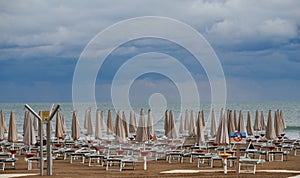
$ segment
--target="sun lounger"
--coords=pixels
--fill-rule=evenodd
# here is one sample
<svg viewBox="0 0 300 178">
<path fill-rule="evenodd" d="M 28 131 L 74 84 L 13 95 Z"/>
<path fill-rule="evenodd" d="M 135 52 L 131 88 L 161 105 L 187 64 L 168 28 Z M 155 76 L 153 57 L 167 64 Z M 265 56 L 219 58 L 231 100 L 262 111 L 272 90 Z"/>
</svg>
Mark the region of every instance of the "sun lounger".
<svg viewBox="0 0 300 178">
<path fill-rule="evenodd" d="M 239 164 L 238 173 L 251 173 L 255 174 L 256 172 L 256 165 L 265 162 L 264 160 L 258 159 L 242 158 L 239 160 Z M 242 167 L 246 167 L 247 169 L 244 171 L 241 170 Z M 248 169 L 251 166 L 253 166 L 253 171 L 252 171 Z"/>
<path fill-rule="evenodd" d="M 13 169 L 15 169 L 16 165 L 16 160 L 17 162 L 18 158 L 0 158 L 0 170 L 4 171 L 6 168 L 7 163 L 11 163 Z"/>
<path fill-rule="evenodd" d="M 32 158 L 27 158 L 28 168 L 28 170 L 38 170 L 38 168 L 40 165 L 39 166 L 40 162 L 40 157 L 30 157 Z M 33 165 L 34 162 L 37 166 L 38 167 L 34 169 L 32 165 Z M 47 159 L 48 158 L 44 157 L 43 160 L 46 161 Z"/>
</svg>

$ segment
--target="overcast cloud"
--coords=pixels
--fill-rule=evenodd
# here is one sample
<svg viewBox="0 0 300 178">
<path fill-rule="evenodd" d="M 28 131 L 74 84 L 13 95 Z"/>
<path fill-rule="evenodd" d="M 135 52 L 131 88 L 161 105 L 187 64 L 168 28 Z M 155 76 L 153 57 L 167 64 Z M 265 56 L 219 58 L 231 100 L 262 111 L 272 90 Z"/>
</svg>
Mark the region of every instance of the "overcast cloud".
<svg viewBox="0 0 300 178">
<path fill-rule="evenodd" d="M 215 50 L 223 67 L 227 83 L 228 99 L 236 101 L 263 100 L 299 100 L 300 80 L 300 29 L 300 1 L 294 0 L 250 1 L 230 0 L 208 1 L 192 0 L 184 1 L 180 0 L 152 1 L 137 0 L 127 1 L 60 1 L 56 0 L 48 1 L 31 0 L 25 1 L 8 1 L 0 0 L 0 7 L 0 102 L 7 102 L 72 101 L 72 80 L 75 67 L 81 53 L 92 38 L 106 28 L 122 20 L 142 16 L 160 16 L 174 18 L 191 26 L 203 35 Z M 145 39 L 124 44 L 112 54 L 104 65 L 97 79 L 96 90 L 97 101 L 109 101 L 111 80 L 121 65 L 129 58 L 140 53 L 149 52 L 162 52 L 175 57 L 187 67 L 197 82 L 202 98 L 209 100 L 209 84 L 204 71 L 188 53 L 175 44 L 153 39 Z M 152 75 L 140 77 L 132 88 L 141 97 L 152 92 L 162 91 L 171 98 L 169 91 L 174 91 L 174 97 L 178 94 L 170 80 L 161 76 Z M 153 88 L 149 89 L 150 83 Z"/>
</svg>

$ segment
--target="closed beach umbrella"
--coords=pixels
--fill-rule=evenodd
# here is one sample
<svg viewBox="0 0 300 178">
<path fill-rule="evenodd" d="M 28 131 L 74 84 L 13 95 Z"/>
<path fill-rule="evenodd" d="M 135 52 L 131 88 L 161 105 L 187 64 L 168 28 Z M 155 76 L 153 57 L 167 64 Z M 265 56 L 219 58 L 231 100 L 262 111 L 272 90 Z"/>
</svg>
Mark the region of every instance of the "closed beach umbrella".
<svg viewBox="0 0 300 178">
<path fill-rule="evenodd" d="M 263 111 L 261 111 L 261 116 L 260 114 L 261 118 L 260 116 L 261 120 L 260 118 L 261 124 L 261 130 L 266 130 L 266 125 Z"/>
<path fill-rule="evenodd" d="M 185 115 L 184 126 L 184 130 L 187 131 L 189 130 L 189 122 L 190 118 L 189 117 L 188 111 L 186 108 Z"/>
<path fill-rule="evenodd" d="M 115 129 L 112 119 L 111 111 L 109 110 L 108 109 L 107 124 L 107 135 L 111 135 L 115 134 Z"/>
<path fill-rule="evenodd" d="M 268 120 L 266 130 L 266 135 L 265 137 L 270 140 L 274 139 L 276 136 L 274 125 L 272 119 L 272 115 L 271 110 L 269 110 L 268 115 Z"/>
<path fill-rule="evenodd" d="M 256 111 L 255 118 L 254 127 L 254 131 L 261 131 L 262 130 L 261 123 L 259 115 L 259 111 L 257 109 Z"/>
<path fill-rule="evenodd" d="M 119 143 L 123 143 L 125 142 L 126 134 L 125 136 L 125 131 L 122 119 L 121 116 L 122 118 L 120 111 L 118 111 L 116 117 L 116 124 L 115 128 L 116 130 L 116 139 Z"/>
<path fill-rule="evenodd" d="M 17 142 L 18 137 L 17 133 L 17 129 L 15 121 L 14 111 L 13 113 L 11 110 L 9 123 L 8 134 L 8 142 L 14 143 Z"/>
<path fill-rule="evenodd" d="M 28 111 L 25 111 L 24 113 L 23 126 L 23 135 L 24 135 L 26 127 L 27 127 L 27 123 Z"/>
<path fill-rule="evenodd" d="M 63 133 L 66 133 L 67 128 L 66 127 L 66 123 L 64 117 L 64 115 L 61 115 L 62 124 L 63 128 L 62 126 L 63 130 Z M 50 130 L 52 130 L 52 126 L 53 128 L 52 123 L 51 121 Z"/>
<path fill-rule="evenodd" d="M 35 131 L 38 131 L 39 127 L 39 122 L 37 117 L 34 117 L 33 120 L 33 126 Z"/>
<path fill-rule="evenodd" d="M 152 114 L 151 110 L 149 108 L 148 113 L 148 117 L 147 126 L 147 130 L 148 138 L 155 140 L 156 140 L 155 130 L 154 128 Z"/>
<path fill-rule="evenodd" d="M 283 132 L 285 128 L 284 129 L 284 124 L 280 116 L 280 112 L 278 109 L 276 112 L 275 110 L 275 115 L 274 124 L 275 132 L 276 136 L 280 136 Z"/>
<path fill-rule="evenodd" d="M 125 137 L 128 137 L 129 136 L 129 132 L 128 125 L 125 113 L 123 110 L 122 115 L 122 119 L 121 117 L 122 120 L 125 133 Z"/>
<path fill-rule="evenodd" d="M 37 140 L 36 139 L 35 131 L 33 127 L 33 122 L 31 117 L 29 113 L 30 112 L 26 112 L 26 116 L 24 122 L 24 131 L 23 142 L 24 144 L 29 146 L 32 145 L 36 144 Z"/>
<path fill-rule="evenodd" d="M 102 126 L 103 128 L 102 122 L 103 118 L 102 120 L 101 112 L 102 111 L 98 110 L 96 112 L 96 119 L 95 134 L 95 139 L 102 139 Z"/>
<path fill-rule="evenodd" d="M 130 120 L 129 124 L 130 122 L 129 127 L 129 132 L 132 133 L 136 133 L 137 126 L 136 121 L 135 113 L 131 111 L 130 112 Z"/>
<path fill-rule="evenodd" d="M 247 132 L 248 136 L 253 136 L 254 134 L 254 130 L 252 124 L 250 111 L 248 111 L 247 118 L 247 126 L 246 124 Z"/>
<path fill-rule="evenodd" d="M 0 141 L 4 140 L 4 135 L 5 131 L 3 123 L 1 120 L 2 120 L 2 111 L 0 111 Z"/>
<path fill-rule="evenodd" d="M 55 137 L 58 138 L 64 138 L 63 124 L 62 117 L 59 111 L 58 111 L 56 115 L 56 122 Z"/>
<path fill-rule="evenodd" d="M 169 121 L 168 110 L 165 111 L 164 126 L 164 132 L 165 130 L 164 135 L 167 136 L 168 136 L 169 130 L 168 131 L 169 127 Z"/>
<path fill-rule="evenodd" d="M 91 110 L 89 110 L 91 109 L 87 110 L 85 119 L 86 119 L 85 123 L 86 125 L 85 130 L 86 128 L 86 135 L 93 135 L 94 133 L 93 125 L 91 115 Z"/>
<path fill-rule="evenodd" d="M 1 109 L 0 114 L 0 125 L 3 130 L 4 133 L 7 133 L 7 129 L 8 131 L 7 127 L 6 120 L 4 115 Z"/>
<path fill-rule="evenodd" d="M 72 121 L 71 132 L 71 136 L 75 141 L 79 139 L 81 135 L 80 132 L 80 128 L 78 120 L 77 112 L 75 111 L 73 112 Z"/>
<path fill-rule="evenodd" d="M 238 130 L 238 122 L 237 113 L 235 109 L 233 113 L 233 118 L 235 125 L 236 130 Z"/>
<path fill-rule="evenodd" d="M 204 111 L 202 109 L 201 113 L 202 125 L 204 128 L 205 131 L 206 125 L 205 120 Z"/>
<path fill-rule="evenodd" d="M 279 112 L 279 116 L 281 120 L 284 130 L 285 129 L 287 128 L 285 120 L 283 113 L 283 112 L 281 109 Z"/>
<path fill-rule="evenodd" d="M 236 130 L 234 121 L 232 115 L 232 111 L 230 110 L 227 111 L 227 115 L 228 129 L 228 133 L 233 132 L 237 131 Z"/>
<path fill-rule="evenodd" d="M 147 130 L 144 114 L 144 112 L 142 108 L 140 112 L 140 117 L 138 126 L 136 134 L 136 141 L 140 142 L 144 142 L 148 140 L 147 134 Z"/>
<path fill-rule="evenodd" d="M 245 127 L 243 115 L 241 109 L 239 115 L 238 130 L 240 132 L 246 132 L 246 128 Z"/>
<path fill-rule="evenodd" d="M 204 134 L 205 126 L 203 126 L 203 120 L 202 118 L 203 116 L 199 111 L 196 123 L 197 131 L 196 143 L 198 143 L 198 145 L 203 145 L 205 142 Z"/>
<path fill-rule="evenodd" d="M 180 119 L 179 128 L 179 133 L 182 134 L 183 134 L 185 130 L 184 127 L 184 121 L 182 115 L 180 115 Z"/>
<path fill-rule="evenodd" d="M 2 109 L 0 112 L 0 141 L 4 140 L 4 135 L 6 131 L 7 133 L 7 129 L 4 115 L 3 114 Z"/>
<path fill-rule="evenodd" d="M 175 125 L 173 112 L 174 111 L 170 110 L 169 115 L 169 129 L 168 138 L 171 139 L 176 139 L 178 136 Z"/>
<path fill-rule="evenodd" d="M 189 124 L 190 122 L 189 131 L 189 135 L 191 136 L 195 136 L 196 135 L 195 122 L 194 117 L 193 110 L 191 110 L 190 115 L 190 120 Z"/>
<path fill-rule="evenodd" d="M 210 134 L 213 139 L 216 135 L 217 130 L 216 123 L 216 118 L 215 114 L 214 109 L 212 109 L 211 118 L 211 127 Z"/>
<path fill-rule="evenodd" d="M 230 141 L 229 142 L 229 137 L 227 124 L 225 115 L 223 111 L 223 109 L 221 109 L 220 119 L 217 132 L 216 138 L 215 142 L 219 144 L 220 145 L 228 145 Z"/>
<path fill-rule="evenodd" d="M 101 127 L 102 125 L 101 129 L 104 130 L 105 130 L 105 125 L 104 118 L 105 120 L 104 115 L 104 111 L 101 111 L 100 116 L 101 114 Z"/>
</svg>

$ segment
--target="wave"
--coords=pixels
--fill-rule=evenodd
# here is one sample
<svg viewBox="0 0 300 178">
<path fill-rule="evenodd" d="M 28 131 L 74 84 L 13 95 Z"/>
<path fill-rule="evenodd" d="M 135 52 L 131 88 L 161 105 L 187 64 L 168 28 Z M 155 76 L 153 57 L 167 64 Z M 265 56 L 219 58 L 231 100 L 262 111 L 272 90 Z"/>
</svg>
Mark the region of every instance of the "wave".
<svg viewBox="0 0 300 178">
<path fill-rule="evenodd" d="M 300 130 L 300 126 L 286 126 L 288 127 L 284 130 Z"/>
</svg>

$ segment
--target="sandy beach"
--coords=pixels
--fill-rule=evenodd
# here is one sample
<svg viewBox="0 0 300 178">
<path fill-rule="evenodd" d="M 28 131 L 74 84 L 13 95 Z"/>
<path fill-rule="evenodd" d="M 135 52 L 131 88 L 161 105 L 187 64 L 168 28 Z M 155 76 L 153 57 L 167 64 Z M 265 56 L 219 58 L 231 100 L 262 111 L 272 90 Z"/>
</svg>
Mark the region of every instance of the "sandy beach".
<svg viewBox="0 0 300 178">
<path fill-rule="evenodd" d="M 88 166 L 87 159 L 84 165 L 80 164 L 70 164 L 70 160 L 53 160 L 53 175 L 50 177 L 68 177 L 72 178 L 91 177 L 237 177 L 235 167 L 228 167 L 228 173 L 225 175 L 221 166 L 221 163 L 217 163 L 215 168 L 197 168 L 197 162 L 189 163 L 189 158 L 185 157 L 183 164 L 175 160 L 171 163 L 166 162 L 166 160 L 148 161 L 148 167 L 147 171 L 143 170 L 143 162 L 138 162 L 135 170 L 111 171 L 106 171 L 105 167 L 99 166 Z M 262 164 L 257 165 L 257 169 L 256 174 L 247 174 L 245 173 L 239 174 L 239 177 L 290 177 L 300 175 L 300 156 L 294 156 L 292 151 L 288 156 L 288 161 L 278 162 L 266 162 Z M 22 177 L 44 177 L 47 173 L 45 168 L 44 172 L 44 176 L 40 176 L 39 170 L 27 170 L 27 163 L 25 160 L 23 155 L 16 155 L 19 159 L 16 165 L 16 169 L 9 169 L 10 165 L 7 165 L 7 170 L 0 172 L 0 177 L 12 176 L 12 174 L 33 174 L 35 175 L 21 176 Z M 183 173 L 162 173 L 168 171 L 173 171 L 175 170 L 183 170 L 187 172 Z"/>
</svg>

